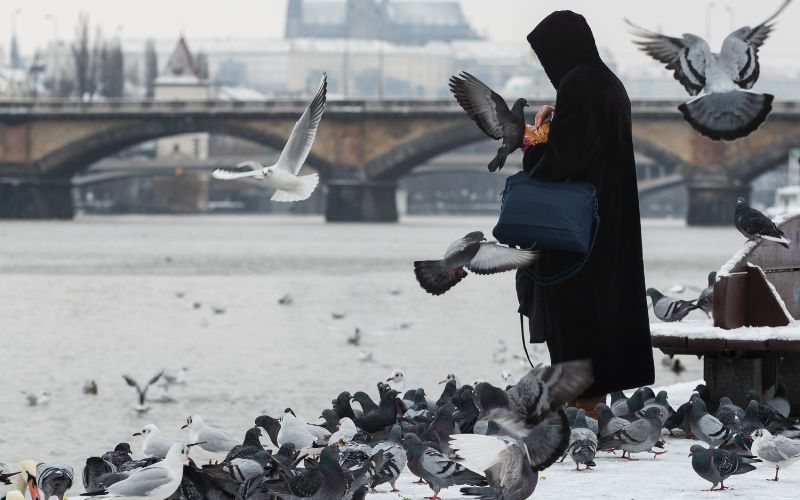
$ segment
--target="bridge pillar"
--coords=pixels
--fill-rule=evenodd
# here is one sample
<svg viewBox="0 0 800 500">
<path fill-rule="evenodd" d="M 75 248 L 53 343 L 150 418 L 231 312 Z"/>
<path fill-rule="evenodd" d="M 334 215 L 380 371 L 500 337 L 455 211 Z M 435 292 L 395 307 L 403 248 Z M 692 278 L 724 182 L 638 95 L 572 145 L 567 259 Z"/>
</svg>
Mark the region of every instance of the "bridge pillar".
<svg viewBox="0 0 800 500">
<path fill-rule="evenodd" d="M 395 182 L 384 182 L 353 180 L 335 180 L 328 181 L 325 214 L 327 222 L 397 222 L 398 216 L 396 201 L 396 194 L 397 186 Z"/>
<path fill-rule="evenodd" d="M 733 186 L 727 185 L 723 186 L 702 184 L 690 184 L 688 186 L 688 201 L 687 224 L 691 226 L 733 225 L 734 219 L 734 214 L 737 198 L 747 194 L 747 189 L 739 186 Z"/>
<path fill-rule="evenodd" d="M 0 178 L 0 219 L 71 219 L 74 215 L 71 185 L 68 180 L 50 180 L 4 179 Z"/>
</svg>

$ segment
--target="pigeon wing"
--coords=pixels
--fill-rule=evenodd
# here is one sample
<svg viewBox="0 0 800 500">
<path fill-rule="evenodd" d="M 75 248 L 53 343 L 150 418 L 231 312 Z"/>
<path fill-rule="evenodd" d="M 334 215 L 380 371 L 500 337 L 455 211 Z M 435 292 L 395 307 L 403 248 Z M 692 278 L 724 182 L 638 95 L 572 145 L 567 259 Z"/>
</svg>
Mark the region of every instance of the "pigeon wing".
<svg viewBox="0 0 800 500">
<path fill-rule="evenodd" d="M 747 207 L 737 218 L 739 229 L 743 231 L 747 234 L 756 236 L 769 235 L 779 236 L 778 230 L 774 222 L 758 210 Z"/>
<path fill-rule="evenodd" d="M 512 114 L 503 98 L 478 79 L 469 73 L 463 71 L 461 75 L 450 77 L 450 88 L 456 99 L 461 106 L 482 131 L 494 139 L 500 139 L 514 132 L 518 126 L 515 122 Z"/>
<path fill-rule="evenodd" d="M 516 249 L 500 245 L 495 242 L 482 242 L 476 254 L 467 265 L 466 268 L 477 274 L 492 274 L 529 266 L 537 259 L 540 254 L 536 251 Z"/>
<path fill-rule="evenodd" d="M 569 445 L 570 434 L 571 434 L 568 417 L 563 409 L 559 409 L 556 416 L 543 422 L 535 427 L 524 439 L 531 465 L 536 470 L 543 470 L 550 466 L 563 455 Z"/>
<path fill-rule="evenodd" d="M 690 95 L 697 95 L 705 88 L 706 78 L 705 72 L 711 56 L 710 48 L 705 40 L 695 35 L 685 34 L 680 38 L 668 36 L 644 29 L 625 19 L 626 23 L 633 28 L 633 34 L 639 38 L 634 43 L 643 51 L 653 58 L 665 65 L 667 69 L 672 70 L 674 78 L 680 82 Z"/>
<path fill-rule="evenodd" d="M 758 50 L 771 33 L 774 27 L 773 20 L 784 10 L 791 0 L 785 0 L 775 13 L 763 22 L 752 28 L 748 26 L 740 28 L 730 34 L 725 38 L 719 55 L 731 73 L 733 81 L 742 88 L 750 89 L 757 80 L 760 73 L 760 67 L 758 57 Z"/>
<path fill-rule="evenodd" d="M 287 143 L 282 151 L 277 163 L 277 167 L 296 175 L 303 165 L 312 147 L 326 103 L 327 81 L 327 75 L 324 74 L 316 94 L 294 127 Z"/>
</svg>

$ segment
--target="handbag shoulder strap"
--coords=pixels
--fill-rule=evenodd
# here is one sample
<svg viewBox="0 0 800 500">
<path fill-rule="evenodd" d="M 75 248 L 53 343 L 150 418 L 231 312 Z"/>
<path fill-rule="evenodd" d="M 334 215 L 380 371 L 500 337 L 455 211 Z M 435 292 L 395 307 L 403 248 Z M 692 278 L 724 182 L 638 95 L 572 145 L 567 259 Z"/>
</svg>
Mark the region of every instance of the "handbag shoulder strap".
<svg viewBox="0 0 800 500">
<path fill-rule="evenodd" d="M 595 202 L 594 226 L 589 248 L 587 252 L 582 259 L 573 266 L 552 276 L 543 277 L 536 274 L 530 267 L 524 268 L 524 272 L 539 286 L 549 286 L 562 283 L 575 276 L 582 269 L 589 259 L 593 250 L 596 241 L 600 226 L 600 219 L 596 199 Z"/>
</svg>

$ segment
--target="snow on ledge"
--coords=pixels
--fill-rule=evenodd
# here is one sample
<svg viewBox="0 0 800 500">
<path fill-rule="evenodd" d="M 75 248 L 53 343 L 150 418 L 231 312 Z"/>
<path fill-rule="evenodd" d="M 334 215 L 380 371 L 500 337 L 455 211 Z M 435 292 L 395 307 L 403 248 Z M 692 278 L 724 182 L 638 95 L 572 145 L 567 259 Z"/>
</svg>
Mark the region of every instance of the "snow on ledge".
<svg viewBox="0 0 800 500">
<path fill-rule="evenodd" d="M 754 341 L 777 340 L 800 340 L 800 327 L 795 323 L 780 327 L 742 327 L 735 329 L 727 330 L 713 326 L 712 320 L 704 320 L 664 323 L 650 323 L 651 336 L 655 337 L 668 336 L 666 337 L 676 336 L 694 339 L 750 340 Z"/>
<path fill-rule="evenodd" d="M 724 276 L 729 276 L 731 269 L 748 255 L 753 249 L 757 245 L 757 241 L 751 240 L 746 242 L 744 246 L 729 259 L 717 272 L 717 280 Z"/>
<path fill-rule="evenodd" d="M 747 267 L 757 269 L 764 279 L 765 282 L 768 286 L 773 296 L 778 303 L 788 322 L 789 322 L 789 327 L 793 325 L 795 321 L 793 317 L 790 313 L 783 299 L 777 291 L 774 286 L 767 278 L 765 273 L 761 267 L 751 263 L 747 261 Z"/>
</svg>

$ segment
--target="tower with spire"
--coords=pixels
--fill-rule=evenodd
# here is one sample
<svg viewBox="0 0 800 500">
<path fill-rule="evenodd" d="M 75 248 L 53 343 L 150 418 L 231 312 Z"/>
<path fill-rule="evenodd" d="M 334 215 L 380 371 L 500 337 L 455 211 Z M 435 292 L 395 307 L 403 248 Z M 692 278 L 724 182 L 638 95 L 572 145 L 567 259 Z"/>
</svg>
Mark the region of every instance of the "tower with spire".
<svg viewBox="0 0 800 500">
<path fill-rule="evenodd" d="M 192 100 L 207 100 L 210 96 L 210 89 L 207 81 L 202 76 L 198 69 L 195 59 L 184 36 L 180 35 L 176 46 L 159 75 L 154 82 L 154 99 L 159 100 L 183 101 Z M 208 157 L 209 133 L 193 133 L 169 137 L 158 140 L 157 147 L 157 153 L 159 157 L 178 157 L 204 159 Z"/>
</svg>

